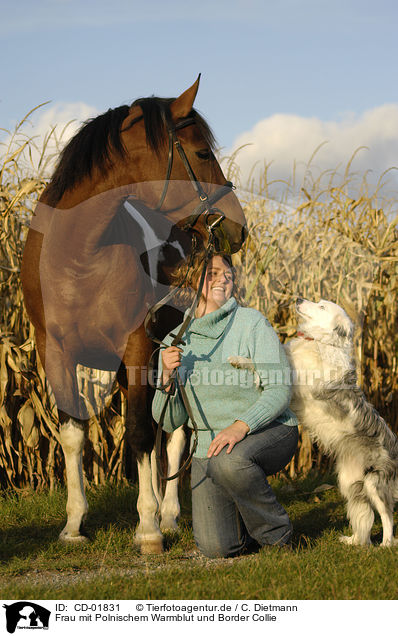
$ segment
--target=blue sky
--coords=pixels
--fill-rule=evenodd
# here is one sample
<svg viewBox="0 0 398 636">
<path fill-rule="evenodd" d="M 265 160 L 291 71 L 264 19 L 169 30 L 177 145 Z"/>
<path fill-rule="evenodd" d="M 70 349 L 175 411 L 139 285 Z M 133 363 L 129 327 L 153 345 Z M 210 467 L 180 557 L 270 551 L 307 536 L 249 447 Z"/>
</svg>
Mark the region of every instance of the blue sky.
<svg viewBox="0 0 398 636">
<path fill-rule="evenodd" d="M 220 146 L 230 150 L 241 140 L 254 145 L 247 161 L 263 158 L 284 164 L 294 160 L 305 161 L 315 148 L 309 146 L 326 136 L 330 143 L 336 130 L 336 152 L 330 160 L 336 161 L 362 143 L 371 147 L 362 168 L 383 169 L 390 165 L 398 146 L 396 127 L 398 120 L 398 89 L 396 80 L 398 5 L 392 0 L 327 0 L 212 0 L 185 1 L 87 0 L 1 0 L 1 62 L 0 127 L 9 128 L 31 108 L 44 101 L 52 100 L 40 113 L 63 120 L 63 110 L 83 119 L 89 113 L 102 111 L 147 95 L 176 96 L 191 85 L 201 71 L 202 79 L 196 105 L 213 127 Z M 379 121 L 382 126 L 383 144 L 380 148 Z M 289 158 L 289 139 L 295 142 Z M 308 149 L 303 141 L 308 138 Z"/>
</svg>

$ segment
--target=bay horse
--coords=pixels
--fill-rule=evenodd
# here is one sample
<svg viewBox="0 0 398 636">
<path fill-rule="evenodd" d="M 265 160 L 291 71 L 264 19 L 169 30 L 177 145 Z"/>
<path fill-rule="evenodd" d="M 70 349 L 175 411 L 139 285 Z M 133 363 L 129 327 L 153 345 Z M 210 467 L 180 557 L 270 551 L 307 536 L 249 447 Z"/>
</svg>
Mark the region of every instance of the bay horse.
<svg viewBox="0 0 398 636">
<path fill-rule="evenodd" d="M 134 537 L 144 554 L 162 552 L 162 536 L 158 516 L 158 494 L 153 489 L 151 459 L 154 437 L 149 408 L 152 394 L 146 378 L 141 379 L 153 351 L 153 344 L 146 334 L 143 323 L 148 310 L 169 287 L 170 275 L 174 268 L 192 253 L 194 244 L 203 247 L 208 237 L 209 216 L 219 214 L 215 245 L 217 250 L 233 253 L 240 249 L 247 233 L 243 211 L 230 183 L 226 180 L 214 155 L 214 137 L 206 121 L 193 107 L 199 84 L 200 75 L 195 83 L 177 98 L 140 98 L 131 105 L 120 106 L 86 122 L 61 153 L 56 169 L 35 210 L 24 250 L 21 274 L 26 309 L 34 328 L 38 354 L 56 401 L 60 426 L 60 440 L 65 459 L 67 486 L 67 522 L 59 538 L 69 542 L 83 541 L 82 525 L 88 509 L 83 484 L 82 459 L 85 426 L 91 414 L 79 391 L 76 369 L 78 364 L 98 369 L 117 371 L 117 380 L 127 399 L 126 432 L 138 460 L 139 495 L 137 505 L 139 521 Z M 175 504 L 162 506 L 163 526 L 175 527 Z M 175 326 L 175 315 L 162 314 L 163 335 Z M 178 463 L 183 438 L 180 431 L 177 455 L 173 461 Z M 217 201 L 217 210 L 208 202 Z"/>
</svg>

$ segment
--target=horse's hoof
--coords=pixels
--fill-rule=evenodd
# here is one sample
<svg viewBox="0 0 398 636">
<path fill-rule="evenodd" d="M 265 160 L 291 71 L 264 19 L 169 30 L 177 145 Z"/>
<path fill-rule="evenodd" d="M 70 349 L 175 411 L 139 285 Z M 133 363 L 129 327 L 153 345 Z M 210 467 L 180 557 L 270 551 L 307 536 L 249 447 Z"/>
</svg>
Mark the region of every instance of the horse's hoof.
<svg viewBox="0 0 398 636">
<path fill-rule="evenodd" d="M 163 533 L 165 532 L 172 533 L 178 533 L 181 531 L 180 530 L 177 523 L 174 519 L 170 519 L 168 520 L 162 521 L 160 525 L 160 528 Z"/>
<path fill-rule="evenodd" d="M 69 543 L 67 544 L 76 543 L 85 543 L 89 541 L 88 537 L 85 536 L 80 534 L 76 535 L 71 535 L 67 533 L 61 532 L 59 536 L 59 540 L 64 543 Z"/>
<path fill-rule="evenodd" d="M 158 555 L 163 553 L 163 542 L 162 538 L 156 538 L 158 539 L 143 540 L 139 542 L 141 554 L 146 555 Z"/>
</svg>

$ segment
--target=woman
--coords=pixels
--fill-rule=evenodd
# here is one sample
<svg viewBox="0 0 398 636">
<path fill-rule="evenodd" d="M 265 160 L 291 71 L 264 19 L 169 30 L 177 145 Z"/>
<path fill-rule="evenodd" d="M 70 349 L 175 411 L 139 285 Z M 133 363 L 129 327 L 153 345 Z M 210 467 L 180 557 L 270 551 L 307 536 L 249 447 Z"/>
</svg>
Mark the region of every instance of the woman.
<svg viewBox="0 0 398 636">
<path fill-rule="evenodd" d="M 254 540 L 261 545 L 290 545 L 292 529 L 287 513 L 277 501 L 266 478 L 284 468 L 294 454 L 298 442 L 297 420 L 288 407 L 291 394 L 289 364 L 278 338 L 267 319 L 256 310 L 239 306 L 235 298 L 234 271 L 229 258 L 217 255 L 209 263 L 204 282 L 202 296 L 193 319 L 184 335 L 185 348 L 169 346 L 163 350 L 159 364 L 162 384 L 166 384 L 174 370 L 179 369 L 199 432 L 199 440 L 191 468 L 193 536 L 200 551 L 209 557 L 232 556 L 240 553 Z M 162 427 L 169 433 L 184 424 L 188 417 L 178 389 L 170 397 Z M 252 359 L 260 384 L 258 388 L 253 371 L 233 368 L 228 361 L 229 356 L 240 356 Z M 155 391 L 152 410 L 154 419 L 158 421 L 170 387 Z M 172 342 L 172 336 L 167 336 L 165 344 Z"/>
</svg>

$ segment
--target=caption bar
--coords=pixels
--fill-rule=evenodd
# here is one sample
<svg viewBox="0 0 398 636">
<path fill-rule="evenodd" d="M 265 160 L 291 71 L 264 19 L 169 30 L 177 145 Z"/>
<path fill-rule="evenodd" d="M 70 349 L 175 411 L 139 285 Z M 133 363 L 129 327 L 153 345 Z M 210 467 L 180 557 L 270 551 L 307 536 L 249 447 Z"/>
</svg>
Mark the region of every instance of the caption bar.
<svg viewBox="0 0 398 636">
<path fill-rule="evenodd" d="M 293 604 L 269 604 L 245 601 L 246 602 L 227 602 L 218 604 L 213 602 L 190 604 L 174 602 L 163 602 L 159 603 L 149 602 L 133 602 L 129 604 L 131 608 L 127 613 L 120 603 L 56 603 L 55 622 L 77 622 L 88 623 L 95 622 L 99 623 L 138 622 L 160 623 L 168 622 L 276 622 L 279 614 L 289 612 L 298 613 L 298 606 Z M 68 608 L 72 608 L 72 614 Z"/>
</svg>

